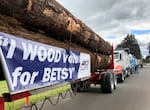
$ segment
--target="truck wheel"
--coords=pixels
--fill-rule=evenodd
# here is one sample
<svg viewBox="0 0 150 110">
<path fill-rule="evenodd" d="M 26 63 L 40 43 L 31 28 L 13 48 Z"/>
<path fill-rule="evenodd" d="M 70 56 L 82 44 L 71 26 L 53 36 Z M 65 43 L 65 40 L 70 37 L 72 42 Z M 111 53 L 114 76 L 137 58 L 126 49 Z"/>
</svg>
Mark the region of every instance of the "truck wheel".
<svg viewBox="0 0 150 110">
<path fill-rule="evenodd" d="M 83 92 L 87 91 L 90 87 L 90 83 L 87 81 L 83 81 L 85 82 L 80 82 L 72 83 L 71 85 L 71 89 L 75 92 Z"/>
<path fill-rule="evenodd" d="M 79 82 L 78 85 L 78 90 L 79 88 L 78 92 L 85 92 L 86 90 L 86 82 L 85 81 L 83 82 Z"/>
<path fill-rule="evenodd" d="M 85 81 L 85 90 L 83 91 L 88 91 L 90 87 L 90 82 L 89 81 Z"/>
<path fill-rule="evenodd" d="M 134 74 L 135 73 L 135 69 L 133 67 L 130 72 L 132 73 L 130 74 Z"/>
<path fill-rule="evenodd" d="M 127 77 L 130 77 L 130 72 L 128 70 L 127 75 Z"/>
<path fill-rule="evenodd" d="M 114 85 L 114 89 L 116 89 L 117 85 L 117 78 L 115 74 L 113 73 Z"/>
<path fill-rule="evenodd" d="M 106 74 L 104 74 L 106 73 L 102 74 L 101 79 L 101 91 L 104 93 L 106 93 L 107 90 L 105 89 L 107 88 L 106 85 Z"/>
<path fill-rule="evenodd" d="M 102 76 L 101 89 L 103 93 L 112 93 L 114 89 L 114 78 L 112 73 L 106 73 L 108 74 L 103 74 Z"/>
<path fill-rule="evenodd" d="M 119 82 L 122 82 L 123 83 L 125 79 L 123 72 L 121 75 L 120 73 Z"/>
<path fill-rule="evenodd" d="M 131 73 L 131 69 L 128 69 L 127 72 L 127 77 L 130 77 Z"/>
<path fill-rule="evenodd" d="M 80 92 L 79 86 L 79 82 L 74 82 L 76 83 L 71 83 L 71 88 L 73 92 Z"/>
</svg>

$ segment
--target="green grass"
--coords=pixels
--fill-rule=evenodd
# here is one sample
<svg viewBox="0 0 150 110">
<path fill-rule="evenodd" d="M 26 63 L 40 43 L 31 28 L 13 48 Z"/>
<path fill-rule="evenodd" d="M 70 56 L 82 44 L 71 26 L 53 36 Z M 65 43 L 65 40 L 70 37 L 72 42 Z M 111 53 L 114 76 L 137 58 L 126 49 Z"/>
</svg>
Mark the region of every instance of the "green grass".
<svg viewBox="0 0 150 110">
<path fill-rule="evenodd" d="M 70 85 L 65 85 L 65 86 L 53 89 L 45 92 L 30 96 L 29 99 L 29 103 L 34 103 L 38 102 L 42 100 L 46 97 L 55 96 L 59 93 L 61 92 L 65 92 L 66 90 L 70 89 Z M 10 107 L 11 109 L 12 110 L 16 110 L 18 109 L 25 104 L 25 98 L 12 102 L 6 102 L 5 105 L 5 110 L 9 110 Z M 7 86 L 6 81 L 0 81 L 0 96 L 2 96 L 2 93 L 7 93 L 8 91 L 8 90 Z"/>
<path fill-rule="evenodd" d="M 0 98 L 2 95 L 2 93 L 8 93 L 8 89 L 6 81 L 0 81 Z"/>
</svg>

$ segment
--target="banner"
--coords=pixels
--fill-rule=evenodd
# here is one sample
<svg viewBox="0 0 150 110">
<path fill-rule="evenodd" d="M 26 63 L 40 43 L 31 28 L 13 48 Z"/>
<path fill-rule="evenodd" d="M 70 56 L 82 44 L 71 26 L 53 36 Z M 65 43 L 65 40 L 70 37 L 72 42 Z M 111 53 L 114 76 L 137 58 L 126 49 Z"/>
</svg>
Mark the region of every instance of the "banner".
<svg viewBox="0 0 150 110">
<path fill-rule="evenodd" d="M 5 72 L 6 80 L 7 80 L 10 92 L 13 93 L 25 91 L 39 88 L 56 84 L 60 83 L 67 82 L 81 78 L 86 77 L 90 77 L 90 55 L 84 53 L 76 52 L 71 50 L 67 50 L 62 48 L 57 47 L 48 45 L 33 41 L 17 37 L 4 33 L 0 32 L 0 52 L 1 62 Z"/>
</svg>

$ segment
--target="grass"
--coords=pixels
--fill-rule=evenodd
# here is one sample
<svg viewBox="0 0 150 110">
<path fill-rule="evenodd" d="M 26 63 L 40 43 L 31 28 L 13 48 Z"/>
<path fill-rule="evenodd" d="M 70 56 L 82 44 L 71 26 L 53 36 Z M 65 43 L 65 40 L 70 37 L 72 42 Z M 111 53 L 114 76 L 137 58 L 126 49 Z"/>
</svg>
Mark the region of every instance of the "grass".
<svg viewBox="0 0 150 110">
<path fill-rule="evenodd" d="M 30 96 L 29 99 L 29 103 L 34 103 L 38 102 L 42 100 L 46 97 L 55 96 L 59 93 L 61 92 L 65 92 L 66 90 L 70 89 L 70 85 L 65 85 L 65 86 L 50 90 L 45 92 Z M 12 102 L 5 102 L 5 110 L 9 110 L 9 108 L 11 108 L 10 110 L 16 110 L 23 106 L 25 103 L 25 98 Z M 8 92 L 8 88 L 6 82 L 7 81 L 0 81 L 0 96 L 2 96 L 2 93 L 6 93 Z"/>
<path fill-rule="evenodd" d="M 0 98 L 2 95 L 2 93 L 8 93 L 8 89 L 6 81 L 0 81 Z"/>
</svg>

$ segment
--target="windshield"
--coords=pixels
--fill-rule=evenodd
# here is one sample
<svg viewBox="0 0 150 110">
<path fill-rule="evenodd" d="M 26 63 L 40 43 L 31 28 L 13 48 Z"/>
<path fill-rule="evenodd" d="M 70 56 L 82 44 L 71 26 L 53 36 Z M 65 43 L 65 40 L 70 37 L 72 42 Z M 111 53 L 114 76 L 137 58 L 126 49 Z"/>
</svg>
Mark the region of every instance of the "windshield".
<svg viewBox="0 0 150 110">
<path fill-rule="evenodd" d="M 114 53 L 114 59 L 120 59 L 119 54 L 120 53 Z"/>
</svg>

